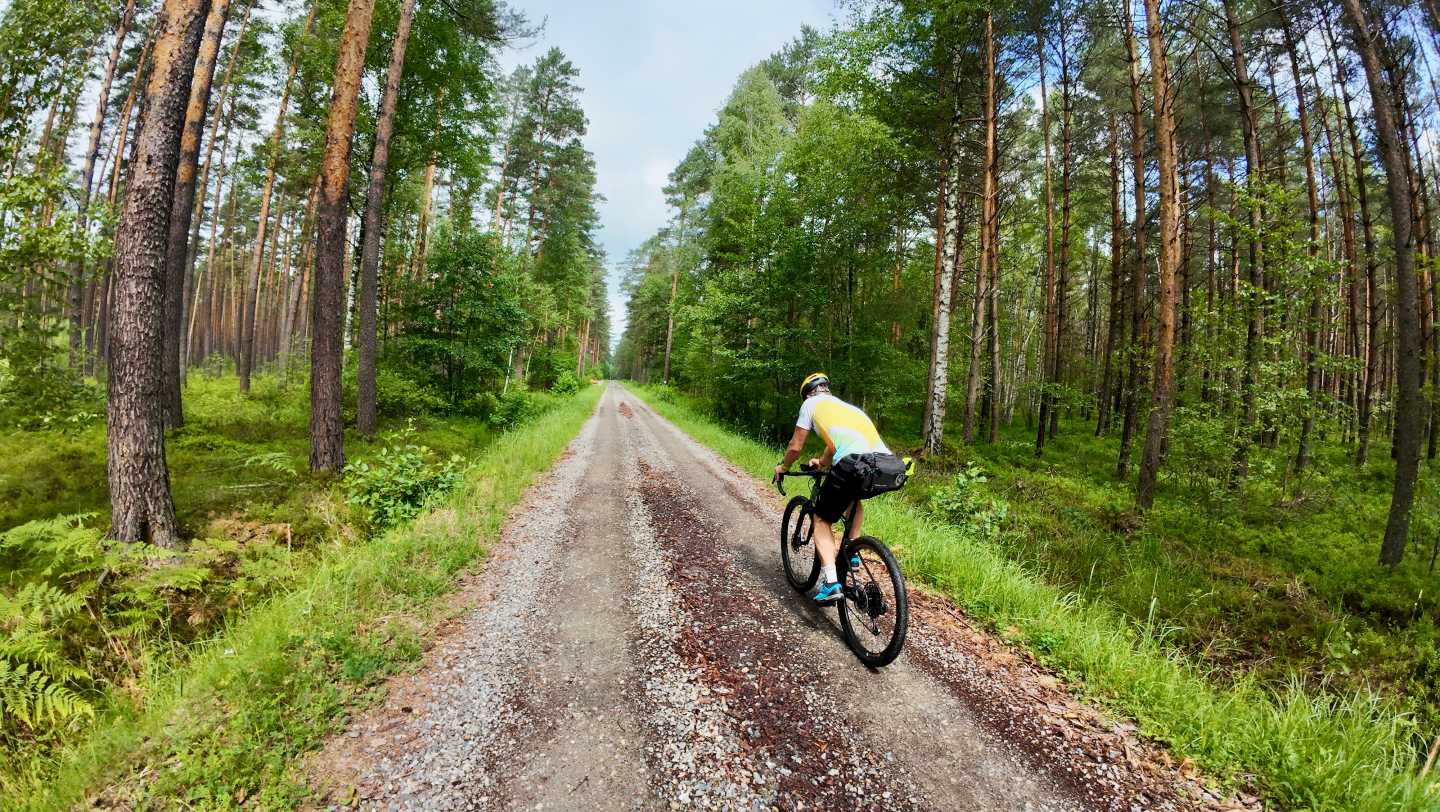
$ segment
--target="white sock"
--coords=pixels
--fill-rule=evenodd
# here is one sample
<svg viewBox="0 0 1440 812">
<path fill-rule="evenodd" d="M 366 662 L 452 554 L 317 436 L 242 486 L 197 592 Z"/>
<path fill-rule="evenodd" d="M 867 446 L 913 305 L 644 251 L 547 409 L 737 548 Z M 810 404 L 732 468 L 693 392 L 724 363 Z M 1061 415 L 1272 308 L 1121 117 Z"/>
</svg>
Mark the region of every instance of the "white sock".
<svg viewBox="0 0 1440 812">
<path fill-rule="evenodd" d="M 822 566 L 822 577 L 824 583 L 835 583 L 838 579 L 835 564 L 831 564 Z"/>
</svg>

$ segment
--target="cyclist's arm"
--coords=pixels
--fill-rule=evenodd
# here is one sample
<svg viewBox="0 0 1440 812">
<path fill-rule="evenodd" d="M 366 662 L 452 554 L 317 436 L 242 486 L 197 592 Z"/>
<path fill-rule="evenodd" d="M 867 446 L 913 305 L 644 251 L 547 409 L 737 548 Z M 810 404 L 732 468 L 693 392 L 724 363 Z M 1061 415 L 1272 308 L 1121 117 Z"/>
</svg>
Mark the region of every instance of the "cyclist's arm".
<svg viewBox="0 0 1440 812">
<path fill-rule="evenodd" d="M 799 426 L 796 426 L 781 462 L 777 467 L 787 472 L 796 460 L 800 457 L 809 434 L 808 430 Z"/>
</svg>

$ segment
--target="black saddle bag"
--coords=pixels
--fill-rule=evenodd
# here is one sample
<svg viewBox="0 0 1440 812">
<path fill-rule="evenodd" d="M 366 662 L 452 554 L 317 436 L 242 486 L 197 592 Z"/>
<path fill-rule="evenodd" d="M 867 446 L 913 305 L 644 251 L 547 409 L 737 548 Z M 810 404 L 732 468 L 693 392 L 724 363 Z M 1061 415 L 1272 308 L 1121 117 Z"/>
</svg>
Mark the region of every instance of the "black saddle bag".
<svg viewBox="0 0 1440 812">
<path fill-rule="evenodd" d="M 856 461 L 856 471 L 860 498 L 864 499 L 900 489 L 908 479 L 907 467 L 904 461 L 892 454 L 876 452 L 859 455 Z"/>
</svg>

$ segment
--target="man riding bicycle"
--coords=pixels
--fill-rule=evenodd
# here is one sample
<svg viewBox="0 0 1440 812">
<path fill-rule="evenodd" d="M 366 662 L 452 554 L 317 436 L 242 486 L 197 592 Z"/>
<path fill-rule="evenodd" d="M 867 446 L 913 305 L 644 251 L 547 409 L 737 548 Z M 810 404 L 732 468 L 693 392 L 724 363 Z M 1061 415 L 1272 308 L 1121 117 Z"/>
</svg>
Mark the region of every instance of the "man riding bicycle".
<svg viewBox="0 0 1440 812">
<path fill-rule="evenodd" d="M 904 481 L 904 463 L 894 456 L 881 439 L 872 421 L 862 410 L 831 394 L 828 377 L 819 371 L 806 377 L 801 387 L 802 404 L 794 431 L 783 458 L 776 467 L 773 480 L 778 482 L 800 456 L 811 429 L 818 431 L 826 446 L 823 456 L 808 461 L 811 468 L 829 468 L 813 511 L 815 548 L 822 566 L 820 584 L 813 598 L 817 604 L 828 604 L 839 600 L 843 593 L 836 574 L 836 559 L 839 549 L 832 527 L 854 503 L 855 513 L 846 530 L 846 540 L 858 537 L 863 518 L 863 500 L 896 487 Z M 860 562 L 852 559 L 849 566 L 858 567 Z"/>
</svg>

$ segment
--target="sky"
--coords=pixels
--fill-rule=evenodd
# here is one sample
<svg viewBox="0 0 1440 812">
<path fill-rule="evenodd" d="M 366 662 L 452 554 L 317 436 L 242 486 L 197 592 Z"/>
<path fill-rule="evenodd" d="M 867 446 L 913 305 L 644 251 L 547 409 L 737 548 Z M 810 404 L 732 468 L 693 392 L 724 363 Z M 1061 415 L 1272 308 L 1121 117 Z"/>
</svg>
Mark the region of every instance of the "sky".
<svg viewBox="0 0 1440 812">
<path fill-rule="evenodd" d="M 585 141 L 597 162 L 598 190 L 605 199 L 600 208 L 600 241 L 608 255 L 612 345 L 624 330 L 624 304 L 619 286 L 619 265 L 629 253 L 668 220 L 662 189 L 668 174 L 712 120 L 742 71 L 773 53 L 798 34 L 804 23 L 827 30 L 834 14 L 833 0 L 626 0 L 622 2 L 578 2 L 574 0 L 511 0 L 510 4 L 536 23 L 545 21 L 544 33 L 526 46 L 501 53 L 500 62 L 507 72 L 517 65 L 532 61 L 550 47 L 559 47 L 579 70 L 589 128 Z"/>
</svg>

